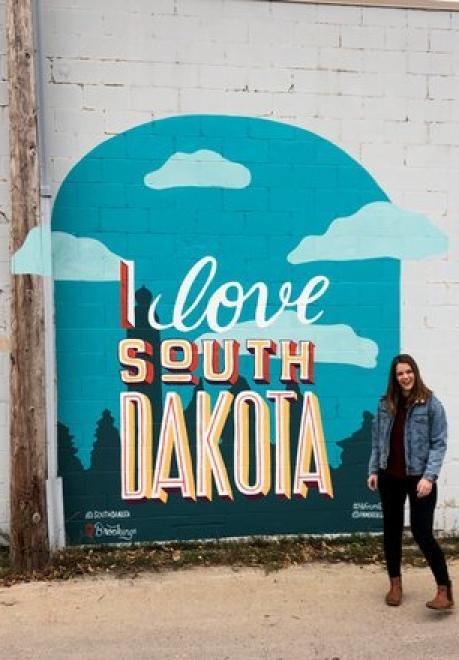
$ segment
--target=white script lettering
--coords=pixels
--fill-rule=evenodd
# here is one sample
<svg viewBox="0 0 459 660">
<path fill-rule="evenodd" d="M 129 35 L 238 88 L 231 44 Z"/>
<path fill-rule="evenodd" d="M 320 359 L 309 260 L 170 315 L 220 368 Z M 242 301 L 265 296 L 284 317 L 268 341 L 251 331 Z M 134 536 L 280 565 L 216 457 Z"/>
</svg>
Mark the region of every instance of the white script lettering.
<svg viewBox="0 0 459 660">
<path fill-rule="evenodd" d="M 172 319 L 169 323 L 160 323 L 156 317 L 162 294 L 158 294 L 151 303 L 148 316 L 149 325 L 158 330 L 174 328 L 181 332 L 189 332 L 195 330 L 205 321 L 211 330 L 218 333 L 227 332 L 237 325 L 241 316 L 244 304 L 251 296 L 256 296 L 255 322 L 258 327 L 265 328 L 271 326 L 287 308 L 295 308 L 299 322 L 306 326 L 315 322 L 324 314 L 322 309 L 312 317 L 308 319 L 307 312 L 308 305 L 320 299 L 328 289 L 330 282 L 325 275 L 317 275 L 309 280 L 297 298 L 292 298 L 292 282 L 284 282 L 280 287 L 278 293 L 279 304 L 277 310 L 268 317 L 268 304 L 269 292 L 267 284 L 261 281 L 256 282 L 245 291 L 242 285 L 236 281 L 230 281 L 222 284 L 210 294 L 209 290 L 217 272 L 218 263 L 215 257 L 205 256 L 193 265 L 183 280 L 178 290 L 173 310 Z M 209 293 L 207 303 L 197 319 L 193 322 L 185 323 L 191 314 L 196 311 Z M 232 310 L 231 318 L 223 325 L 219 319 L 219 313 L 223 310 Z M 196 284 L 198 278 L 205 280 L 198 288 Z M 128 277 L 134 277 L 133 266 L 129 272 Z M 136 288 L 132 286 L 128 286 L 126 291 L 131 292 Z"/>
</svg>

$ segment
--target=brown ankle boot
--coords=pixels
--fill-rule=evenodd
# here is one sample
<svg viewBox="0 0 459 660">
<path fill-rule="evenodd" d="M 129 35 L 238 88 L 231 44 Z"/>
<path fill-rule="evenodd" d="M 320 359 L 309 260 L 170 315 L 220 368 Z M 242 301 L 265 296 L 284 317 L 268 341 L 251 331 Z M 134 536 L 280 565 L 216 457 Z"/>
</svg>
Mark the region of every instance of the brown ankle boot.
<svg viewBox="0 0 459 660">
<path fill-rule="evenodd" d="M 451 583 L 448 585 L 437 585 L 437 593 L 433 600 L 431 600 L 426 603 L 426 607 L 437 610 L 446 610 L 450 609 L 454 606 L 454 602 L 452 592 L 452 587 Z"/>
<path fill-rule="evenodd" d="M 385 595 L 385 601 L 388 606 L 400 606 L 402 599 L 402 590 L 401 577 L 396 577 L 394 578 L 390 578 L 390 588 L 389 592 Z"/>
</svg>

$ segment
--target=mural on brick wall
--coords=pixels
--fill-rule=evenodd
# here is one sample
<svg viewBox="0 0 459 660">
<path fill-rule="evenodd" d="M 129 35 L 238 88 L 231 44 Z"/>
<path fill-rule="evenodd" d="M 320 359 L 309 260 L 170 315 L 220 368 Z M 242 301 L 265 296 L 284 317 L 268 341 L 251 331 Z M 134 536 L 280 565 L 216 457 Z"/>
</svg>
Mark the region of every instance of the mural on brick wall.
<svg viewBox="0 0 459 660">
<path fill-rule="evenodd" d="M 446 250 L 446 239 L 425 216 L 395 207 L 364 168 L 331 142 L 300 128 L 261 119 L 220 116 L 183 116 L 153 122 L 128 131 L 99 145 L 78 163 L 63 182 L 54 207 L 51 241 L 35 228 L 12 261 L 15 272 L 50 272 L 44 264 L 52 262 L 55 285 L 58 376 L 58 459 L 64 486 L 66 527 L 69 543 L 80 544 L 296 533 L 332 533 L 380 530 L 381 514 L 377 497 L 365 488 L 372 416 L 385 385 L 387 364 L 399 350 L 400 261 L 423 258 Z"/>
</svg>

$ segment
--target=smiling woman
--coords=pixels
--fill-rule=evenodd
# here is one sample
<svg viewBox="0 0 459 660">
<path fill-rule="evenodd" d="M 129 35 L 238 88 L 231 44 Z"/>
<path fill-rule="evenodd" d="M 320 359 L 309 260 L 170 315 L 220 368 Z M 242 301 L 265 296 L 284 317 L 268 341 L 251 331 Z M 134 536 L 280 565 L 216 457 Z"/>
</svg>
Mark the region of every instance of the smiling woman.
<svg viewBox="0 0 459 660">
<path fill-rule="evenodd" d="M 433 522 L 437 496 L 436 483 L 446 449 L 447 426 L 445 413 L 442 405 L 422 380 L 417 363 L 409 354 L 401 354 L 392 359 L 386 395 L 381 399 L 373 425 L 372 438 L 372 451 L 370 460 L 368 485 L 371 490 L 379 489 L 383 512 L 384 526 L 384 549 L 390 583 L 390 589 L 385 598 L 387 606 L 399 606 L 402 600 L 401 565 L 402 538 L 405 500 L 409 497 L 411 530 L 431 569 L 438 587 L 437 596 L 426 604 L 429 609 L 446 610 L 453 607 L 452 587 L 443 553 L 433 535 Z"/>
</svg>

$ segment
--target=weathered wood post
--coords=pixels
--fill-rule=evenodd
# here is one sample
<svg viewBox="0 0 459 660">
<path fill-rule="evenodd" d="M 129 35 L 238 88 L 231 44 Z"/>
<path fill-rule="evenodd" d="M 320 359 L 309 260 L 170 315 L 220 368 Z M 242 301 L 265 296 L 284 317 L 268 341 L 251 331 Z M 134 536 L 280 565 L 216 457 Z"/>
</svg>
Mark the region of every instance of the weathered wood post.
<svg viewBox="0 0 459 660">
<path fill-rule="evenodd" d="M 42 567 L 49 558 L 45 487 L 47 472 L 45 396 L 44 316 L 43 282 L 40 275 L 11 275 L 11 355 L 10 388 L 11 482 L 11 558 L 13 566 L 20 570 L 33 570 Z M 40 223 L 38 139 L 32 11 L 31 0 L 7 0 L 7 44 L 9 75 L 10 166 L 11 190 L 11 216 L 10 249 L 11 256 L 22 245 L 29 231 Z"/>
</svg>

